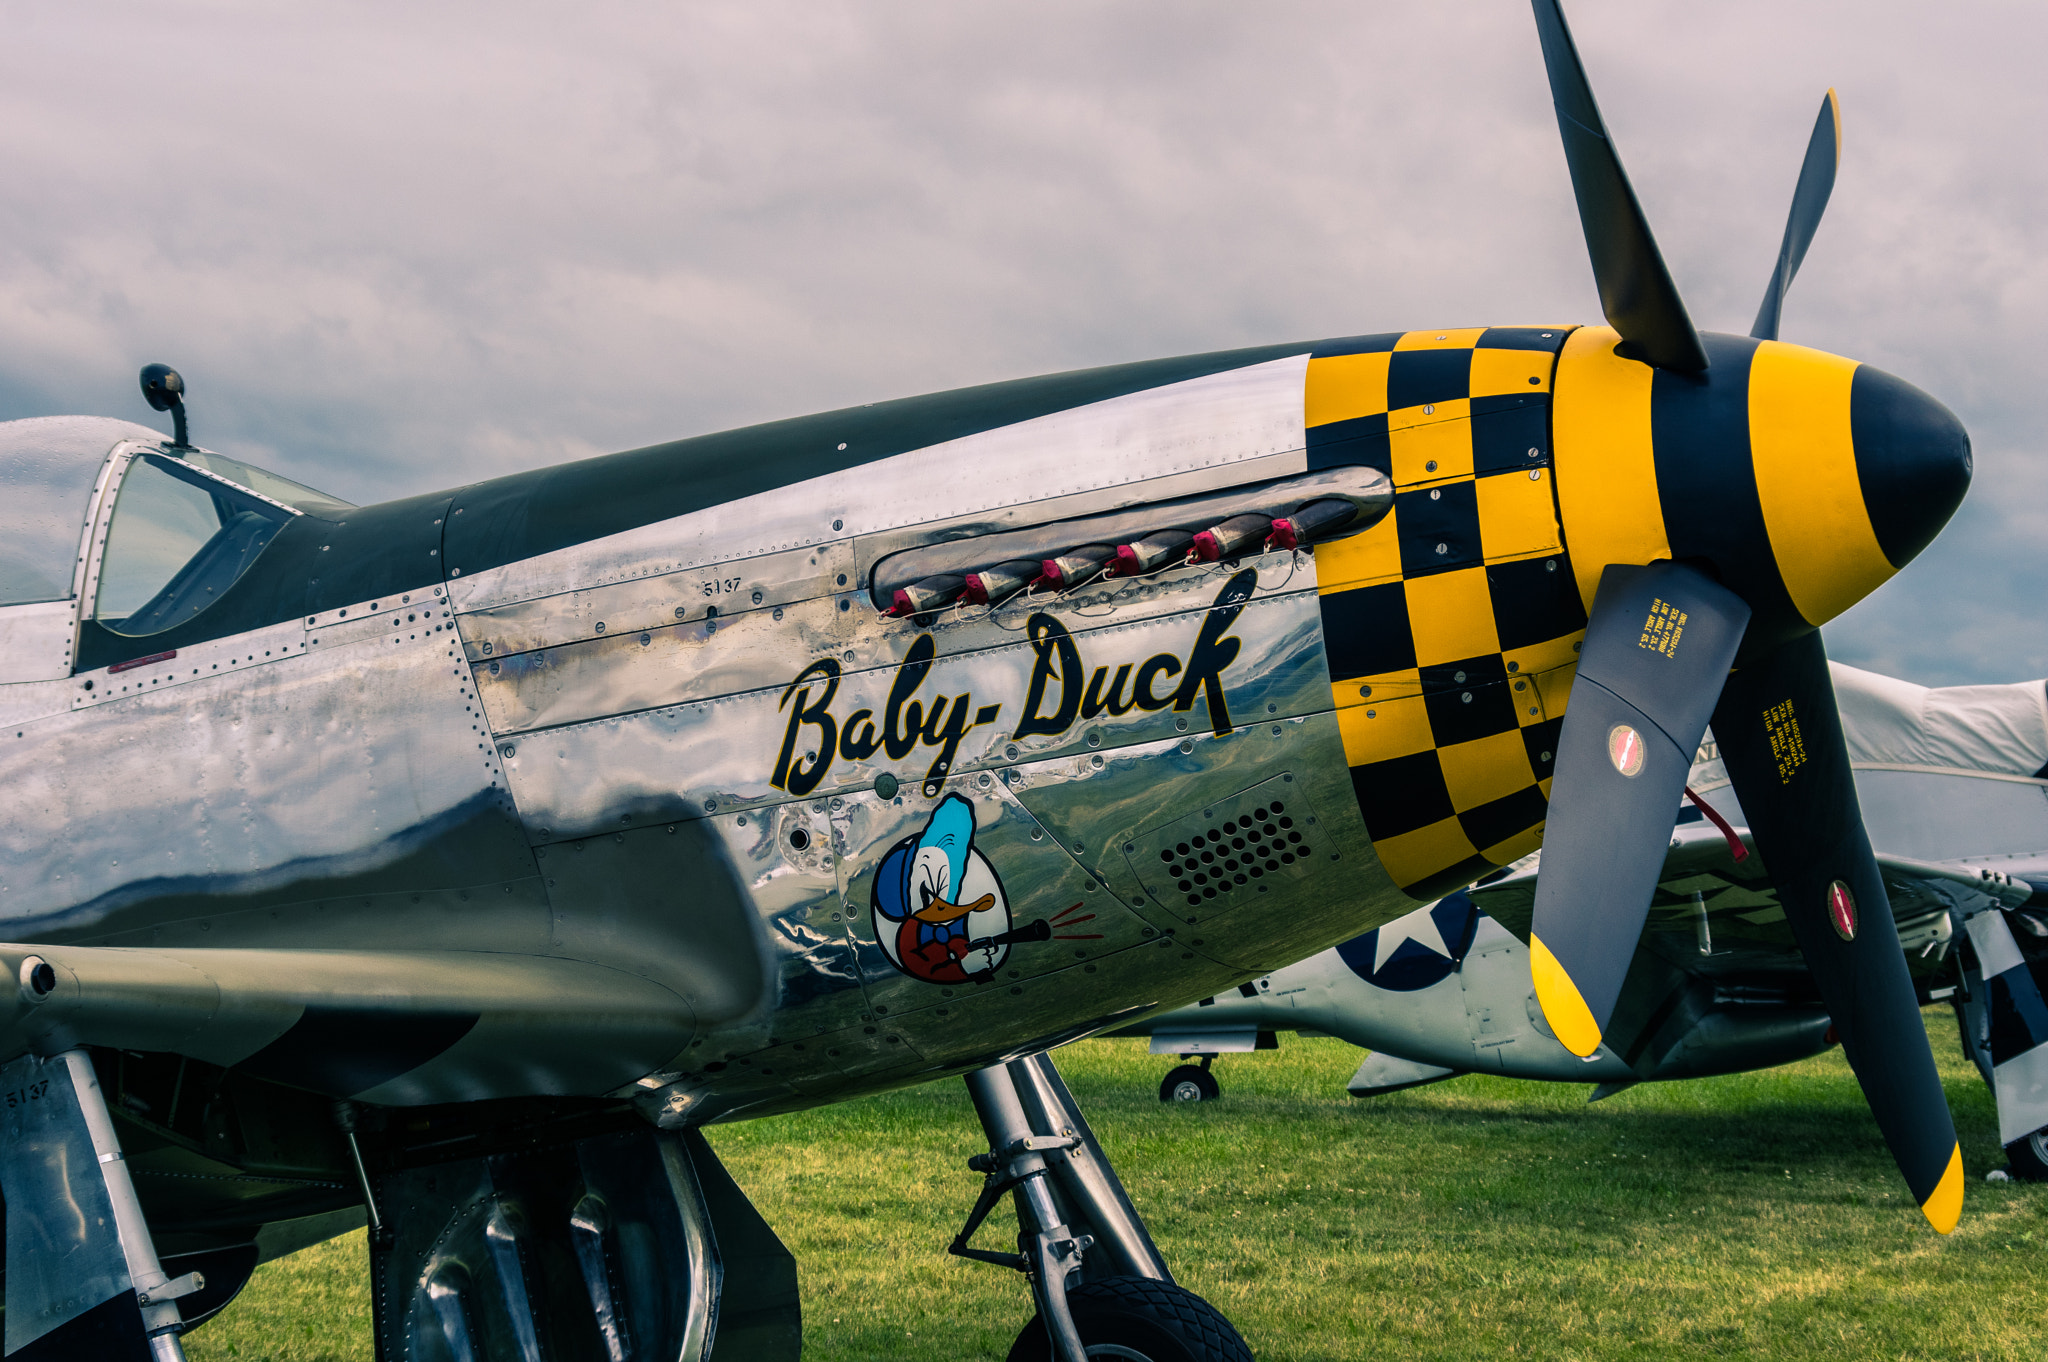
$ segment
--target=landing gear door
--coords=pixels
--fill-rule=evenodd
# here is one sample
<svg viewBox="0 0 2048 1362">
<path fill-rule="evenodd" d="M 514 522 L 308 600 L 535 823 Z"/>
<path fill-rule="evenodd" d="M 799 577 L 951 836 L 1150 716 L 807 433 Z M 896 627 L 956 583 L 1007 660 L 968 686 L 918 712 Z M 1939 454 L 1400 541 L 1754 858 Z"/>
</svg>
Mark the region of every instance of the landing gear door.
<svg viewBox="0 0 2048 1362">
<path fill-rule="evenodd" d="M 1481 1072 L 1499 1072 L 1505 1067 L 1503 1049 L 1516 1043 L 1519 1036 L 1529 1032 L 1531 1016 L 1540 1016 L 1540 1010 L 1533 1013 L 1524 1005 L 1534 996 L 1525 953 L 1516 949 L 1518 943 L 1504 931 L 1480 934 L 1458 970 L 1473 1049 L 1472 1067 Z"/>
</svg>

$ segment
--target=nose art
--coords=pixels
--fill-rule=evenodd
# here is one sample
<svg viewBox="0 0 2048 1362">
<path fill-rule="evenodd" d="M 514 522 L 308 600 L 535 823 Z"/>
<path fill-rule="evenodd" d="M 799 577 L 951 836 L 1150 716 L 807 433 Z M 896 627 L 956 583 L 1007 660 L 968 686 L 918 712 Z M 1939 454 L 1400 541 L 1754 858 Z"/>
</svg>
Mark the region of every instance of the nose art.
<svg viewBox="0 0 2048 1362">
<path fill-rule="evenodd" d="M 1959 419 L 1939 402 L 1910 384 L 1865 364 L 1855 371 L 1851 396 L 1851 418 L 1854 453 L 1864 503 L 1881 549 L 1894 568 L 1902 568 L 1930 542 L 1954 513 L 1969 485 L 1973 466 L 1969 438 Z"/>
</svg>

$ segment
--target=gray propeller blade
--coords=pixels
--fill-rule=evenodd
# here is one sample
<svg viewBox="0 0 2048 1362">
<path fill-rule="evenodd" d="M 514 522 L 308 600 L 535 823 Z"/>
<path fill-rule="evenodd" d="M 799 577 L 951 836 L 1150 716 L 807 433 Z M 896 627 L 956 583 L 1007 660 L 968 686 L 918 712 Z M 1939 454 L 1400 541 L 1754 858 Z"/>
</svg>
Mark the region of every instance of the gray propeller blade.
<svg viewBox="0 0 2048 1362">
<path fill-rule="evenodd" d="M 1665 264 L 1602 119 L 1557 0 L 1532 0 L 1561 134 L 1604 315 L 1627 344 L 1623 354 L 1672 371 L 1697 372 L 1708 368 L 1707 356 Z"/>
<path fill-rule="evenodd" d="M 1638 941 L 1664 860 L 1687 774 L 1750 618 L 1750 606 L 1696 568 L 1666 560 L 1643 567 L 1609 565 L 1601 577 L 1559 739 L 1533 912 L 1531 943 L 1533 980 L 1538 1002 L 1559 1041 L 1582 1058 L 1596 1052 Z"/>
<path fill-rule="evenodd" d="M 1916 1201 L 1936 1230 L 1952 1232 L 1960 1212 L 1964 1177 L 1955 1130 L 1901 947 L 1889 898 L 1863 823 L 1821 635 L 1815 631 L 1738 670 L 1729 678 L 1712 718 L 1716 740 L 1756 843 L 1777 887 L 1781 904 L 1866 1099 Z"/>
<path fill-rule="evenodd" d="M 1803 261 L 1831 195 L 1840 159 L 1840 108 L 1836 92 L 1831 88 L 1824 97 L 1795 189 L 1779 256 L 1750 335 L 1756 339 L 1777 340 L 1783 298 Z"/>
</svg>

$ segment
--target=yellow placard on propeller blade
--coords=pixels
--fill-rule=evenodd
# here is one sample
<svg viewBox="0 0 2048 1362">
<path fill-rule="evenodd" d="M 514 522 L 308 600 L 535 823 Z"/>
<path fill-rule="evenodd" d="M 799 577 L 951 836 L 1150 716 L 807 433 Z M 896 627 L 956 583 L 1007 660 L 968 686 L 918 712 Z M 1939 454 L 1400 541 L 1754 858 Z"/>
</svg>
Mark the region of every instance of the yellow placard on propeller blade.
<svg viewBox="0 0 2048 1362">
<path fill-rule="evenodd" d="M 1581 1059 L 1593 1055 L 1601 1043 L 1601 1032 L 1580 992 L 1561 964 L 1541 940 L 1531 934 L 1532 974 L 1536 996 L 1547 1022 L 1559 1041 Z"/>
<path fill-rule="evenodd" d="M 1963 1199 L 1965 1178 L 1958 1145 L 1952 1152 L 1948 1165 L 1936 1188 L 1922 1204 L 1923 1213 L 1934 1228 L 1944 1235 L 1951 1233 L 1958 1222 Z"/>
</svg>

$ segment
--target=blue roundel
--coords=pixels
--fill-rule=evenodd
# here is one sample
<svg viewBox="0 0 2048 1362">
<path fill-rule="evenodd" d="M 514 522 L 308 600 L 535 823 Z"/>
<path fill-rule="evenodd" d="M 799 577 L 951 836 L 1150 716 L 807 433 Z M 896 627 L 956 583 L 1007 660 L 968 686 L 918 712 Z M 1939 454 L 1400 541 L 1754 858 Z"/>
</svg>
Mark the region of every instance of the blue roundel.
<svg viewBox="0 0 2048 1362">
<path fill-rule="evenodd" d="M 1480 914 L 1467 893 L 1461 891 L 1336 947 L 1345 965 L 1366 982 L 1381 989 L 1398 992 L 1420 991 L 1443 981 L 1457 970 L 1473 940 Z"/>
</svg>

